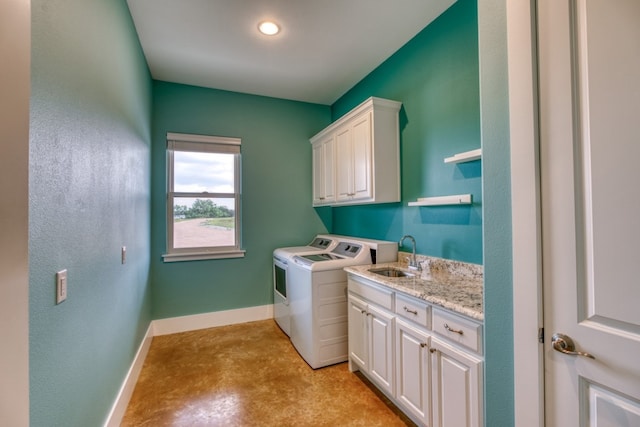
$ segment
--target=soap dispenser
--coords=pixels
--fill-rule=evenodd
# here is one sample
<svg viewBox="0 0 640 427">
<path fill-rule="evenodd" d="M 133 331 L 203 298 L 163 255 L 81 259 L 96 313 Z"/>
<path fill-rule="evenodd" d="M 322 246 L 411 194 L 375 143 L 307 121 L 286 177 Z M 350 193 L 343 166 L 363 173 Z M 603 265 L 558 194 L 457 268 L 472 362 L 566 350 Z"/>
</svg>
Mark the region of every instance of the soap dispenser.
<svg viewBox="0 0 640 427">
<path fill-rule="evenodd" d="M 432 280 L 431 270 L 431 266 L 432 260 L 428 259 L 426 259 L 420 263 L 422 268 L 420 278 L 424 280 Z"/>
</svg>

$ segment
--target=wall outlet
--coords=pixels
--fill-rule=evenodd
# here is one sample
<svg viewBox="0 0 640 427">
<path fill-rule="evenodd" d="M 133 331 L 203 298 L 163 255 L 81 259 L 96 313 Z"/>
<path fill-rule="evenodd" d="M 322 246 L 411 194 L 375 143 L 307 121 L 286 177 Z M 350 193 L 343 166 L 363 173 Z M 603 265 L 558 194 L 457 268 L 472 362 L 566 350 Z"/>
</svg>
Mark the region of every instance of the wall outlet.
<svg viewBox="0 0 640 427">
<path fill-rule="evenodd" d="M 121 264 L 125 264 L 126 262 L 126 246 L 122 246 L 121 249 Z"/>
<path fill-rule="evenodd" d="M 65 269 L 56 273 L 56 304 L 59 304 L 64 301 L 67 297 L 67 270 Z"/>
</svg>

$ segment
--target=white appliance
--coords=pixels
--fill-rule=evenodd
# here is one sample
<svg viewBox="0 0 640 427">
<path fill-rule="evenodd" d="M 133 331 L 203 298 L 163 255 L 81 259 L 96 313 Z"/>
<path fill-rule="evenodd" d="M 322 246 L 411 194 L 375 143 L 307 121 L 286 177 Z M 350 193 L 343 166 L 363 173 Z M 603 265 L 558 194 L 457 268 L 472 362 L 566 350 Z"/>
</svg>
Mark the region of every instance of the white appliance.
<svg viewBox="0 0 640 427">
<path fill-rule="evenodd" d="M 317 235 L 308 245 L 304 246 L 288 247 L 275 249 L 273 253 L 273 275 L 274 297 L 274 319 L 286 335 L 290 337 L 290 325 L 289 304 L 287 294 L 287 290 L 288 282 L 287 278 L 288 264 L 294 255 L 304 255 L 325 252 L 331 250 L 339 243 L 335 236 L 327 235 Z"/>
<path fill-rule="evenodd" d="M 288 295 L 290 314 L 290 336 L 292 343 L 304 360 L 314 369 L 345 361 L 348 357 L 347 290 L 347 275 L 343 268 L 347 266 L 397 261 L 397 242 L 387 242 L 338 236 L 339 244 L 332 250 L 317 254 L 293 256 L 288 266 Z"/>
</svg>

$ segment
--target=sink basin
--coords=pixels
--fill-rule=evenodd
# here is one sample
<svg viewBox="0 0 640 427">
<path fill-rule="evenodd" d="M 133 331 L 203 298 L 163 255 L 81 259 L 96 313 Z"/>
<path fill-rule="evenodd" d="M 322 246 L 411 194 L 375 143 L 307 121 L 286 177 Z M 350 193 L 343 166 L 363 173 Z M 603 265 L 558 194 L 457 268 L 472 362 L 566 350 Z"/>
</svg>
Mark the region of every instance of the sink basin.
<svg viewBox="0 0 640 427">
<path fill-rule="evenodd" d="M 381 275 L 382 276 L 395 278 L 404 277 L 413 277 L 416 275 L 391 267 L 382 267 L 384 268 L 370 269 L 369 272 Z"/>
</svg>

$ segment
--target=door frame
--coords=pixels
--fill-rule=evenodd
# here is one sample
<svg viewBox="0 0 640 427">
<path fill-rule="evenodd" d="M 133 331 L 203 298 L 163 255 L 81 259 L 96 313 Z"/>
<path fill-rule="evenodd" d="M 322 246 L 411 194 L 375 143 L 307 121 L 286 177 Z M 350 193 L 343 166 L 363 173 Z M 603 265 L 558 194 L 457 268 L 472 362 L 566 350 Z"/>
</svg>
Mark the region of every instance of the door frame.
<svg viewBox="0 0 640 427">
<path fill-rule="evenodd" d="M 512 221 L 513 290 L 514 396 L 514 416 L 518 426 L 544 426 L 544 358 L 543 345 L 538 342 L 538 331 L 543 325 L 541 222 L 538 102 L 536 1 L 507 0 L 507 34 L 508 52 L 510 149 Z"/>
<path fill-rule="evenodd" d="M 0 365 L 0 424 L 29 426 L 29 255 L 28 250 L 29 232 L 28 228 L 29 206 L 29 147 L 31 36 L 31 1 L 10 1 L 0 3 L 0 24 L 12 38 L 10 44 L 0 40 L 0 52 L 6 60 L 0 87 L 4 96 L 0 101 L 0 123 L 6 143 L 3 147 L 3 155 L 0 159 L 0 190 L 4 197 L 0 218 L 0 232 L 2 236 L 0 243 L 0 269 L 4 272 L 0 286 L 4 294 L 0 301 L 0 339 L 5 347 Z"/>
</svg>

